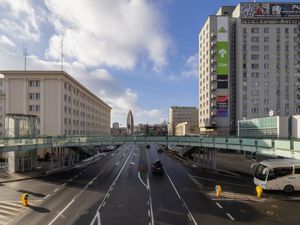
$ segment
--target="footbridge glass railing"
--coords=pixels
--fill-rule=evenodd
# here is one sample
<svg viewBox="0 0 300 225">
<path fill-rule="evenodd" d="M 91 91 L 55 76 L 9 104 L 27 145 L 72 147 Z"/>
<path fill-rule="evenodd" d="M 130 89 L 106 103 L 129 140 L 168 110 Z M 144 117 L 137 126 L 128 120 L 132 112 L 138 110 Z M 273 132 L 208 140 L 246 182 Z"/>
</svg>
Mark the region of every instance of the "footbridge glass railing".
<svg viewBox="0 0 300 225">
<path fill-rule="evenodd" d="M 0 152 L 29 150 L 41 148 L 62 147 L 85 146 L 105 145 L 124 144 L 128 143 L 137 144 L 141 144 L 154 143 L 168 145 L 195 146 L 207 148 L 213 148 L 236 151 L 241 151 L 254 152 L 262 154 L 273 155 L 292 158 L 296 158 L 300 159 L 300 140 L 261 139 L 256 139 L 232 137 L 217 137 L 195 136 L 113 136 L 96 135 L 92 136 L 54 136 L 48 137 L 26 138 L 20 138 L 0 139 Z"/>
</svg>

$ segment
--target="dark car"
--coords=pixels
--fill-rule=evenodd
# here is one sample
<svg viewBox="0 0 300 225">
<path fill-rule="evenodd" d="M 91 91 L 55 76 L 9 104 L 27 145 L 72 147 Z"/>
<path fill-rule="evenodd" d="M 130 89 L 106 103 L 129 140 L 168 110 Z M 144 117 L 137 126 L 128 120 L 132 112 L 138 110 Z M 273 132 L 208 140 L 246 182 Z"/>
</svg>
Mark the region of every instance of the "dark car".
<svg viewBox="0 0 300 225">
<path fill-rule="evenodd" d="M 158 148 L 157 152 L 160 153 L 164 152 L 163 151 L 163 149 L 162 148 Z"/>
<path fill-rule="evenodd" d="M 152 162 L 152 166 L 151 169 L 153 174 L 157 174 L 162 175 L 164 174 L 164 170 L 162 165 L 160 161 L 158 160 Z"/>
<path fill-rule="evenodd" d="M 146 146 L 147 149 L 151 147 L 150 146 L 148 143 Z"/>
</svg>

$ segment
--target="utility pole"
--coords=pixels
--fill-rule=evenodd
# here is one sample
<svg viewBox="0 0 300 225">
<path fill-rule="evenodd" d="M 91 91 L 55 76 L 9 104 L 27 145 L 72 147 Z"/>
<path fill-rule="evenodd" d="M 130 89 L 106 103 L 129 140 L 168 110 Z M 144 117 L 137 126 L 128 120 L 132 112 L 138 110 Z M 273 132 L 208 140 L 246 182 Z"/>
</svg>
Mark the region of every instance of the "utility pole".
<svg viewBox="0 0 300 225">
<path fill-rule="evenodd" d="M 23 51 L 24 59 L 24 70 L 28 69 L 27 68 L 27 59 L 28 53 L 26 48 L 25 47 Z"/>
</svg>

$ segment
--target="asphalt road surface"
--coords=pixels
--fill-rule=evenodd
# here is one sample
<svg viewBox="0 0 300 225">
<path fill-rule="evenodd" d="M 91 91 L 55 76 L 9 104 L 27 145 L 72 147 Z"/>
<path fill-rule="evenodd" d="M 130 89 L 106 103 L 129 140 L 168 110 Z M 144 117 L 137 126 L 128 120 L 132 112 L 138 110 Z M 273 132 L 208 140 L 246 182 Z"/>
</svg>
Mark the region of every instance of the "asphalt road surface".
<svg viewBox="0 0 300 225">
<path fill-rule="evenodd" d="M 218 174 L 202 171 L 187 167 L 180 161 L 171 157 L 166 153 L 157 153 L 158 145 L 152 144 L 148 150 L 144 145 L 124 145 L 89 167 L 65 173 L 32 180 L 12 183 L 0 186 L 0 224 L 35 225 L 91 225 L 185 225 L 259 224 L 263 225 L 280 224 L 287 225 L 300 224 L 299 210 L 300 195 L 286 196 L 280 193 L 264 193 L 262 199 L 256 199 L 255 194 L 255 188 L 250 178 L 222 174 Z M 18 198 L 5 193 L 11 192 L 21 193 L 25 191 L 30 194 L 30 206 L 26 208 L 21 206 Z M 165 171 L 163 176 L 151 173 L 151 162 L 158 159 L 161 161 Z M 221 185 L 223 190 L 221 197 L 215 197 L 214 188 L 216 184 Z"/>
</svg>

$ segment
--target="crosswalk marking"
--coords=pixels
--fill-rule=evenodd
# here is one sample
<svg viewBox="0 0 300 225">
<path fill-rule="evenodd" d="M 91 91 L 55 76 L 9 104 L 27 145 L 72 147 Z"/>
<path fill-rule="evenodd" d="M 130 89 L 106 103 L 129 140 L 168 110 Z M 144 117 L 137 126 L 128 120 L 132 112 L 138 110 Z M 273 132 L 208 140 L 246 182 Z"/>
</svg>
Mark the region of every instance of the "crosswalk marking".
<svg viewBox="0 0 300 225">
<path fill-rule="evenodd" d="M 15 217 L 26 209 L 27 208 L 23 206 L 21 201 L 0 201 L 0 225 L 5 225 L 15 218 Z M 38 200 L 32 200 L 31 203 L 33 206 Z"/>
</svg>

